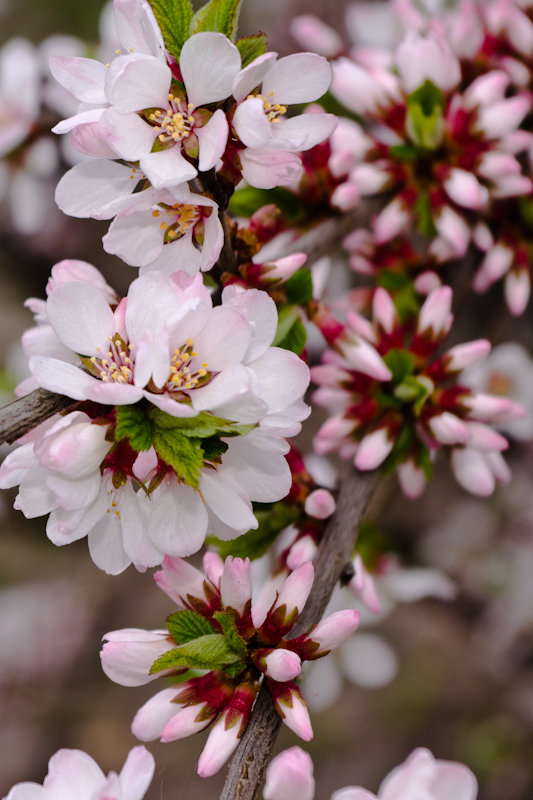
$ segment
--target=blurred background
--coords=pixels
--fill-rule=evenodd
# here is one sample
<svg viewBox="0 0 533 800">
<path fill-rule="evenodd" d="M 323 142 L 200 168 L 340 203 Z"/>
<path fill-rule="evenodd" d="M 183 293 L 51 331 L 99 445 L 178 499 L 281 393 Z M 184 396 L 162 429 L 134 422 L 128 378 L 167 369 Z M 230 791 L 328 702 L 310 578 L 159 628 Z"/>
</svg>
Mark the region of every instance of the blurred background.
<svg viewBox="0 0 533 800">
<path fill-rule="evenodd" d="M 410 504 L 401 497 L 394 479 L 384 481 L 369 513 L 374 529 L 386 538 L 408 574 L 402 588 L 384 587 L 384 613 L 378 618 L 366 613 L 361 632 L 309 674 L 306 694 L 312 707 L 315 738 L 307 747 L 316 764 L 317 798 L 327 799 L 335 788 L 357 783 L 375 792 L 382 778 L 417 746 L 428 746 L 438 758 L 463 760 L 479 776 L 481 800 L 531 800 L 533 789 L 533 449 L 527 438 L 513 442 L 509 456 L 515 480 L 486 501 L 475 500 L 457 487 L 443 463 L 422 500 Z M 115 685 L 101 673 L 98 655 L 100 639 L 107 631 L 125 627 L 160 628 L 173 607 L 148 576 L 131 569 L 116 578 L 104 575 L 88 558 L 86 540 L 58 549 L 45 538 L 45 519 L 27 520 L 11 509 L 15 491 L 0 497 L 0 797 L 16 782 L 43 779 L 49 757 L 60 747 L 80 748 L 90 753 L 105 771 L 120 769 L 135 740 L 128 727 L 136 711 L 162 684 L 132 689 Z M 43 103 L 29 141 L 0 162 L 0 388 L 3 402 L 10 401 L 15 384 L 26 375 L 25 359 L 17 341 L 33 320 L 22 304 L 28 296 L 42 297 L 51 266 L 62 258 L 81 258 L 97 265 L 120 294 L 135 276 L 135 270 L 103 252 L 101 240 L 107 224 L 64 217 L 55 207 L 52 193 L 59 177 L 72 162 L 72 154 L 47 131 L 67 110 L 68 100 L 57 93 L 45 71 L 50 53 L 97 54 L 105 50 L 106 24 L 101 1 L 74 3 L 68 0 L 0 0 L 0 23 L 4 42 L 0 57 L 0 133 L 14 107 L 5 83 L 7 49 L 15 42 L 39 59 Z M 156 760 L 156 773 L 148 799 L 211 800 L 218 797 L 225 773 L 205 781 L 198 778 L 194 767 L 206 737 L 203 733 L 180 742 L 148 745 Z M 284 54 L 297 49 L 290 37 L 289 22 L 296 14 L 315 13 L 342 32 L 345 25 L 345 0 L 245 0 L 240 33 L 268 32 L 270 48 Z M 487 334 L 496 344 L 515 340 L 525 345 L 520 370 L 526 390 L 520 401 L 533 403 L 533 366 L 529 357 L 532 330 L 530 314 L 512 322 L 502 308 L 499 286 L 487 297 L 467 300 L 456 336 L 461 341 Z M 283 729 L 277 749 L 297 744 L 295 735 Z M 423 580 L 409 580 L 409 570 L 425 568 Z M 334 602 L 349 605 L 352 597 L 346 592 Z"/>
</svg>

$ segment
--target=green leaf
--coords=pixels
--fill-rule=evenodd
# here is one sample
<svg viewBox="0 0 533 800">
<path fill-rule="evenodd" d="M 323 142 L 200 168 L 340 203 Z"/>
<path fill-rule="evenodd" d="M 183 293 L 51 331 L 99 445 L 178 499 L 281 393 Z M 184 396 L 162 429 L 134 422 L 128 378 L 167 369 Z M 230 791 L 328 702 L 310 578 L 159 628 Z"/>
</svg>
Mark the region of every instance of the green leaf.
<svg viewBox="0 0 533 800">
<path fill-rule="evenodd" d="M 286 305 L 278 309 L 278 324 L 273 343 L 274 346 L 279 346 L 280 342 L 284 340 L 297 319 L 299 319 L 299 313 L 297 308 L 292 305 Z"/>
<path fill-rule="evenodd" d="M 278 344 L 279 347 L 289 350 L 300 356 L 303 351 L 307 340 L 307 332 L 303 322 L 299 319 L 297 319 L 292 326 L 287 334 Z"/>
<path fill-rule="evenodd" d="M 236 663 L 240 660 L 240 656 L 229 645 L 224 635 L 220 634 L 207 634 L 178 647 L 165 653 L 154 662 L 150 670 L 150 675 L 165 670 L 186 666 L 197 669 L 218 670 Z"/>
<path fill-rule="evenodd" d="M 392 450 L 383 465 L 383 473 L 388 474 L 395 470 L 398 466 L 406 460 L 411 450 L 414 437 L 414 431 L 412 425 L 406 421 L 398 434 Z"/>
<path fill-rule="evenodd" d="M 178 646 L 203 636 L 215 633 L 214 629 L 206 618 L 197 612 L 190 610 L 183 610 L 174 613 L 168 616 L 166 622 L 169 633 Z"/>
<path fill-rule="evenodd" d="M 399 145 L 390 145 L 388 152 L 393 159 L 400 161 L 415 161 L 418 157 L 418 151 L 416 147 L 408 144 L 403 144 Z"/>
<path fill-rule="evenodd" d="M 274 204 L 291 223 L 297 223 L 305 214 L 305 208 L 302 201 L 292 192 L 282 187 L 271 189 L 258 189 L 254 187 L 246 186 L 233 193 L 229 203 L 229 211 L 234 216 L 249 218 L 262 207 L 266 205 Z"/>
<path fill-rule="evenodd" d="M 197 490 L 201 471 L 204 461 L 204 452 L 201 444 L 201 440 L 188 437 L 177 431 L 170 429 L 164 430 L 156 427 L 153 431 L 153 444 L 156 451 L 163 461 L 174 469 L 178 478 Z"/>
<path fill-rule="evenodd" d="M 235 678 L 243 672 L 246 668 L 246 663 L 240 662 L 231 665 L 224 668 L 224 672 L 231 678 Z"/>
<path fill-rule="evenodd" d="M 190 36 L 190 26 L 193 16 L 193 11 L 190 0 L 148 0 L 162 33 L 165 46 L 169 53 L 178 60 L 184 43 Z"/>
<path fill-rule="evenodd" d="M 412 374 L 414 368 L 415 362 L 413 354 L 400 348 L 392 348 L 382 357 L 392 374 L 394 383 L 401 383 L 407 375 Z"/>
<path fill-rule="evenodd" d="M 120 441 L 128 437 L 131 447 L 137 452 L 148 450 L 151 446 L 152 442 L 152 433 L 150 423 L 144 412 L 137 406 L 133 405 L 117 406 L 116 417 L 115 441 Z"/>
<path fill-rule="evenodd" d="M 215 612 L 213 616 L 217 620 L 221 627 L 224 635 L 230 647 L 239 654 L 241 658 L 245 658 L 247 654 L 247 649 L 246 644 L 239 634 L 236 625 L 233 615 L 231 613 Z"/>
<path fill-rule="evenodd" d="M 177 432 L 187 437 L 203 439 L 215 436 L 233 436 L 246 434 L 256 426 L 251 424 L 238 424 L 226 419 L 215 416 L 208 412 L 201 412 L 193 417 L 175 417 L 157 408 L 152 408 L 148 414 L 153 427 L 162 430 L 169 430 Z"/>
<path fill-rule="evenodd" d="M 299 518 L 299 512 L 283 503 L 276 503 L 271 508 L 254 512 L 259 524 L 257 529 L 250 531 L 231 541 L 218 540 L 214 537 L 209 537 L 208 544 L 215 546 L 223 559 L 230 555 L 242 558 L 248 557 L 252 560 L 259 558 L 267 552 L 281 531 Z"/>
<path fill-rule="evenodd" d="M 443 92 L 434 84 L 427 79 L 422 86 L 408 96 L 406 102 L 406 129 L 411 140 L 417 145 L 427 150 L 436 150 L 442 142 L 445 126 L 443 114 L 444 102 Z"/>
<path fill-rule="evenodd" d="M 245 37 L 238 39 L 235 43 L 241 55 L 242 68 L 246 67 L 249 64 L 255 59 L 266 52 L 267 46 L 267 36 L 262 33 Z"/>
<path fill-rule="evenodd" d="M 404 273 L 392 270 L 380 270 L 377 276 L 377 284 L 390 292 L 394 292 L 402 289 L 412 284 L 412 280 L 406 275 Z"/>
<path fill-rule="evenodd" d="M 237 33 L 239 13 L 243 0 L 210 0 L 195 13 L 190 24 L 190 35 L 204 31 L 215 31 L 223 34 L 233 41 L 235 41 Z"/>
<path fill-rule="evenodd" d="M 218 437 L 214 436 L 202 441 L 202 447 L 204 451 L 204 461 L 212 463 L 221 463 L 223 454 L 228 450 L 228 444 L 224 442 Z"/>
<path fill-rule="evenodd" d="M 417 380 L 417 378 L 412 375 L 407 375 L 398 386 L 394 389 L 394 395 L 405 403 L 412 403 L 428 396 L 428 388 Z"/>
<path fill-rule="evenodd" d="M 430 238 L 437 236 L 437 231 L 433 217 L 433 212 L 429 196 L 426 192 L 420 192 L 418 195 L 414 204 L 413 209 L 417 219 L 417 225 L 419 232 Z"/>
<path fill-rule="evenodd" d="M 313 296 L 313 285 L 311 273 L 309 269 L 300 269 L 285 283 L 285 290 L 287 299 L 290 303 L 303 305 L 311 300 Z"/>
</svg>

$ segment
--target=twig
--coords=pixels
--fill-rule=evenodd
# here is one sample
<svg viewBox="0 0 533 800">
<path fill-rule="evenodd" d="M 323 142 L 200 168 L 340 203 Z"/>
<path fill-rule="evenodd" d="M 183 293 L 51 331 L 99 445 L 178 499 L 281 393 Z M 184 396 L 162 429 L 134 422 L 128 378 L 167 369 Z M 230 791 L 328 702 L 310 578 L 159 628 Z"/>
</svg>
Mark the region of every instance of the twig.
<svg viewBox="0 0 533 800">
<path fill-rule="evenodd" d="M 345 565 L 351 558 L 354 544 L 361 519 L 367 507 L 377 481 L 377 473 L 357 473 L 351 467 L 342 480 L 336 511 L 324 534 L 314 561 L 315 571 L 315 581 L 307 603 L 290 636 L 298 636 L 320 620 Z M 264 685 L 256 703 L 249 723 L 230 765 L 220 800 L 259 800 L 266 766 L 280 726 L 280 719 L 276 712 L 268 689 Z"/>
<path fill-rule="evenodd" d="M 78 401 L 43 389 L 38 389 L 22 398 L 12 402 L 0 409 L 0 444 L 7 443 L 12 443 L 32 429 L 56 413 L 68 409 L 72 410 L 78 405 Z"/>
</svg>

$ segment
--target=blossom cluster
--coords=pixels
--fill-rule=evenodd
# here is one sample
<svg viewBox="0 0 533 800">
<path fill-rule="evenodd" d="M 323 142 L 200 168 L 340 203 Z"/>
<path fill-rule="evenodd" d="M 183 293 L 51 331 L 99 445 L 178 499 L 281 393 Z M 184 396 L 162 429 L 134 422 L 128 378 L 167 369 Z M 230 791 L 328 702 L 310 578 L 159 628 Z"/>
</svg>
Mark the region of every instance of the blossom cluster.
<svg viewBox="0 0 533 800">
<path fill-rule="evenodd" d="M 271 502 L 284 498 L 291 486 L 291 472 L 284 456 L 289 447 L 284 438 L 296 434 L 309 411 L 301 399 L 309 380 L 307 366 L 293 353 L 270 346 L 277 326 L 276 304 L 264 292 L 226 288 L 220 306 L 214 306 L 200 275 L 151 273 L 132 282 L 127 297 L 119 301 L 95 268 L 82 262 L 62 262 L 53 269 L 46 302 L 30 301 L 37 314 L 37 326 L 24 337 L 35 384 L 84 402 L 80 410 L 52 418 L 27 435 L 0 467 L 0 486 L 21 486 L 15 505 L 29 518 L 50 513 L 46 535 L 59 546 L 88 535 L 91 557 L 102 569 L 116 575 L 133 562 L 140 570 L 161 563 L 164 555 L 183 556 L 198 551 L 208 531 L 225 540 L 257 527 L 250 501 Z"/>
<path fill-rule="evenodd" d="M 214 552 L 204 555 L 205 575 L 181 559 L 165 558 L 162 570 L 155 573 L 156 584 L 177 604 L 179 611 L 167 617 L 167 630 L 149 631 L 126 629 L 107 633 L 101 655 L 104 672 L 114 681 L 127 686 L 139 686 L 161 676 L 176 677 L 190 669 L 209 670 L 203 674 L 160 691 L 138 711 L 132 725 L 133 733 L 144 742 L 159 738 L 164 742 L 174 741 L 213 725 L 198 764 L 198 773 L 205 778 L 217 772 L 234 750 L 246 727 L 262 681 L 266 681 L 277 711 L 285 724 L 304 740 L 309 741 L 313 733 L 305 701 L 296 681 L 301 671 L 302 661 L 319 659 L 337 647 L 358 627 L 359 612 L 347 610 L 334 613 L 295 638 L 288 638 L 304 607 L 312 587 L 314 572 L 311 562 L 307 562 L 291 573 L 277 590 L 269 581 L 253 601 L 249 559 L 228 557 L 224 563 Z"/>
</svg>

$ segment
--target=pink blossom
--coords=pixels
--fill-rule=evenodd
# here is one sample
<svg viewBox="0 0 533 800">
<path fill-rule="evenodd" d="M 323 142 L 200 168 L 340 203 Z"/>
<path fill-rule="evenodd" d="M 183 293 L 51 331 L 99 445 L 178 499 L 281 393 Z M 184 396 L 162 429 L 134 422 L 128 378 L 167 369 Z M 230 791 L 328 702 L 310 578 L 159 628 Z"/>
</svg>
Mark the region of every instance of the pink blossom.
<svg viewBox="0 0 533 800">
<path fill-rule="evenodd" d="M 154 759 L 144 746 L 137 746 L 130 751 L 120 773 L 110 772 L 107 778 L 93 759 L 83 751 L 77 750 L 61 749 L 49 760 L 48 773 L 44 780 L 42 788 L 39 784 L 26 782 L 15 785 L 6 796 L 6 800 L 61 800 L 66 796 L 75 797 L 81 800 L 107 800 L 111 797 L 121 800 L 142 800 L 152 779 L 155 767 Z"/>
<path fill-rule="evenodd" d="M 270 763 L 267 768 L 265 786 L 263 792 L 265 800 L 293 800 L 297 797 L 301 800 L 313 800 L 315 787 L 315 782 L 313 776 L 313 763 L 309 755 L 300 748 L 295 746 L 278 754 Z"/>
</svg>

